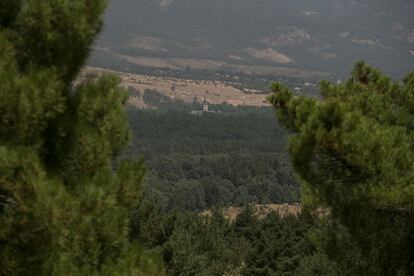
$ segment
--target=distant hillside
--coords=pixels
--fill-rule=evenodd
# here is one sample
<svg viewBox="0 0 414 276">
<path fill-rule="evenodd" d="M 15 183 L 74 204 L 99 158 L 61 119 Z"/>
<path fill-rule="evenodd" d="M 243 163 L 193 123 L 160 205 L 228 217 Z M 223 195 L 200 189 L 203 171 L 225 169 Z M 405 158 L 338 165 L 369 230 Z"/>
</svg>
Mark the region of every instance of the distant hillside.
<svg viewBox="0 0 414 276">
<path fill-rule="evenodd" d="M 270 69 L 278 68 L 324 72 L 332 72 L 339 76 L 348 72 L 356 60 L 363 59 L 396 77 L 400 77 L 408 71 L 414 69 L 414 2 L 406 0 L 312 0 L 126 0 L 111 1 L 104 31 L 96 47 L 94 57 L 90 60 L 90 64 L 106 66 L 115 65 L 127 67 L 134 64 L 140 66 L 186 70 L 193 68 L 213 70 L 229 70 L 247 72 L 256 72 L 267 68 L 262 74 L 275 74 Z M 292 70 L 290 74 L 295 75 L 298 71 Z"/>
</svg>

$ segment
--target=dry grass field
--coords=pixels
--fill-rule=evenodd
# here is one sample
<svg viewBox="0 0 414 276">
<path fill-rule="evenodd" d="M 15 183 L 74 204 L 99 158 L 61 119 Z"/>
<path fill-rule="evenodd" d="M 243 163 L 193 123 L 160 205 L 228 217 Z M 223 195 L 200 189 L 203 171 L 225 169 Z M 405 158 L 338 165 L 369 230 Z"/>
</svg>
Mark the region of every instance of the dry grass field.
<svg viewBox="0 0 414 276">
<path fill-rule="evenodd" d="M 173 99 L 180 99 L 188 103 L 192 103 L 194 99 L 200 102 L 205 98 L 210 104 L 221 104 L 225 102 L 235 106 L 239 105 L 260 106 L 264 106 L 269 105 L 266 100 L 266 95 L 257 90 L 254 94 L 250 89 L 247 94 L 241 90 L 236 88 L 230 84 L 219 81 L 194 80 L 152 76 L 126 73 L 112 71 L 99 68 L 86 67 L 82 75 L 84 77 L 88 75 L 101 75 L 107 73 L 111 73 L 119 75 L 122 80 L 122 85 L 126 87 L 132 87 L 141 92 L 147 89 L 153 89 Z M 145 104 L 138 98 L 131 98 L 130 103 L 138 107 L 145 107 Z"/>
<path fill-rule="evenodd" d="M 301 205 L 277 204 L 257 204 L 253 206 L 255 213 L 259 218 L 263 218 L 267 215 L 272 212 L 276 212 L 278 214 L 282 217 L 290 215 L 298 216 L 301 212 Z M 242 211 L 242 207 L 228 207 L 223 210 L 223 214 L 225 218 L 232 222 L 234 222 L 238 214 Z M 201 211 L 200 215 L 205 216 L 212 216 L 212 210 L 206 210 L 202 212 Z"/>
</svg>

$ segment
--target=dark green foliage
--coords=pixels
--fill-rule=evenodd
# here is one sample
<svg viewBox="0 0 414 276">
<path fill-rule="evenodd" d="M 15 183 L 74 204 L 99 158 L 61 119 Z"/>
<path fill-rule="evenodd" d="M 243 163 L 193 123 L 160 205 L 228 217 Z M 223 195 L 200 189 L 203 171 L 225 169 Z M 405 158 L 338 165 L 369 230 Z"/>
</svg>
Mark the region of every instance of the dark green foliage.
<svg viewBox="0 0 414 276">
<path fill-rule="evenodd" d="M 393 81 L 376 70 L 359 61 L 352 73 L 352 77 L 344 84 L 334 85 L 324 81 L 321 85 L 321 91 L 324 99 L 320 101 L 303 97 L 295 97 L 281 85 L 273 85 L 275 94 L 268 99 L 276 106 L 281 122 L 297 134 L 290 140 L 290 150 L 295 168 L 305 183 L 303 189 L 305 206 L 314 211 L 323 208 L 327 211 L 322 216 L 321 229 L 315 232 L 314 237 L 320 247 L 339 263 L 343 270 L 353 275 L 410 275 L 414 269 L 414 185 L 414 124 L 414 73 L 409 74 L 402 83 Z"/>
<path fill-rule="evenodd" d="M 100 29 L 106 1 L 100 0 L 89 1 L 73 0 L 30 0 L 26 1 L 0 1 L 0 222 L 0 275 L 141 275 L 162 274 L 157 259 L 150 256 L 129 240 L 129 212 L 136 204 L 142 189 L 144 169 L 141 163 L 126 161 L 121 162 L 117 171 L 113 171 L 112 160 L 129 141 L 129 133 L 124 106 L 127 97 L 126 92 L 118 88 L 119 79 L 109 76 L 75 85 L 74 81 L 88 54 L 93 40 Z"/>
<path fill-rule="evenodd" d="M 299 264 L 301 257 L 310 254 L 313 250 L 306 237 L 308 226 L 305 221 L 292 217 L 281 219 L 276 214 L 272 214 L 260 222 L 263 226 L 254 232 L 254 230 L 246 229 L 246 225 L 241 225 L 236 220 L 236 230 L 242 227 L 245 236 L 252 232 L 248 238 L 256 246 L 247 261 L 247 267 L 245 270 L 245 275 L 268 275 L 277 270 L 282 275 L 293 275 Z M 254 224 L 254 221 L 249 224 Z"/>
<path fill-rule="evenodd" d="M 77 1 L 63 0 L 56 3 L 40 0 L 25 1 L 17 18 L 12 31 L 17 31 L 16 35 L 12 36 L 15 41 L 18 62 L 23 70 L 27 69 L 33 65 L 41 67 L 52 68 L 56 69 L 60 77 L 66 82 L 72 81 L 85 61 L 89 53 L 90 48 L 95 37 L 100 30 L 102 23 L 101 16 L 106 6 L 106 1 L 101 0 L 84 2 Z M 67 46 L 70 41 L 70 47 Z"/>
<path fill-rule="evenodd" d="M 153 203 L 143 202 L 133 215 L 133 237 L 162 255 L 166 266 L 168 275 L 284 275 L 339 275 L 333 264 L 322 255 L 313 255 L 316 250 L 307 236 L 312 226 L 309 220 L 302 216 L 281 218 L 276 213 L 271 213 L 261 220 L 254 213 L 252 207 L 248 206 L 239 214 L 233 223 L 223 217 L 221 210 L 214 210 L 210 216 L 202 216 L 196 213 L 186 213 L 182 212 L 162 213 Z"/>
<path fill-rule="evenodd" d="M 7 27 L 14 23 L 19 12 L 21 7 L 21 0 L 4 0 L 0 2 L 0 26 L 3 27 Z"/>
<path fill-rule="evenodd" d="M 214 206 L 241 205 L 253 202 L 272 203 L 295 202 L 298 197 L 298 190 L 288 167 L 277 162 L 278 154 L 252 154 L 220 154 L 196 156 L 184 155 L 178 155 L 154 157 L 148 160 L 147 164 L 150 169 L 148 181 L 149 194 L 158 198 L 157 190 L 168 197 L 167 201 L 161 200 L 160 204 L 166 209 L 177 208 L 183 208 L 191 210 Z M 191 205 L 193 196 L 196 204 Z"/>
<path fill-rule="evenodd" d="M 146 165 L 149 169 L 146 195 L 156 200 L 164 210 L 176 209 L 200 210 L 214 206 L 241 205 L 254 202 L 271 203 L 297 202 L 299 191 L 288 162 L 285 150 L 286 135 L 274 122 L 274 115 L 271 108 L 235 107 L 228 105 L 210 105 L 209 109 L 221 113 L 206 113 L 200 116 L 190 114 L 192 109 L 197 110 L 202 108 L 196 103 L 191 106 L 180 101 L 174 101 L 153 91 L 146 90 L 144 96 L 147 103 L 157 107 L 157 110 L 140 110 L 130 107 L 127 111 L 134 135 L 134 143 L 126 155 L 134 157 L 143 153 Z"/>
</svg>

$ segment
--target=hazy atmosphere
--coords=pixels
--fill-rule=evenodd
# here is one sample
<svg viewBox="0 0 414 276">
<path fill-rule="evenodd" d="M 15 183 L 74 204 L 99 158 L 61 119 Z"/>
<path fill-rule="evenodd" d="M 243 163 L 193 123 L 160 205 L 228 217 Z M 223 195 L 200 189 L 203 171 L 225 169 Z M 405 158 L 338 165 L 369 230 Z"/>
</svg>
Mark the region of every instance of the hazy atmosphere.
<svg viewBox="0 0 414 276">
<path fill-rule="evenodd" d="M 0 0 L 0 276 L 125 276 L 412 276 L 414 271 L 414 2 L 410 0 L 14 0 Z"/>
<path fill-rule="evenodd" d="M 95 58 L 92 63 L 112 67 L 116 64 L 125 67 L 135 65 L 184 69 L 188 66 L 197 68 L 250 71 L 259 72 L 265 69 L 254 67 L 259 65 L 271 68 L 286 68 L 327 73 L 345 77 L 355 61 L 362 59 L 392 76 L 401 78 L 414 62 L 414 5 L 412 1 L 402 0 L 391 1 L 387 0 L 259 0 L 255 1 L 245 0 L 118 0 L 111 3 L 106 13 L 104 31 L 96 45 Z"/>
</svg>

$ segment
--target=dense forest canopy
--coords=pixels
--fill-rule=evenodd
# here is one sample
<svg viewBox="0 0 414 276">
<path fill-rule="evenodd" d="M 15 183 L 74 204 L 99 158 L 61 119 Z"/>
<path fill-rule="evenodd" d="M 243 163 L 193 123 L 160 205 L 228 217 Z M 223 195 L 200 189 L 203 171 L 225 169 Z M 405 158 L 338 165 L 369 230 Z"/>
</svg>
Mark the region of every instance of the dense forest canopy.
<svg viewBox="0 0 414 276">
<path fill-rule="evenodd" d="M 209 105 L 209 111 L 196 116 L 190 112 L 203 109 L 197 101 L 190 105 L 178 100 L 172 100 L 154 91 L 147 90 L 142 94 L 146 103 L 156 109 L 138 109 L 132 106 L 128 107 L 128 115 L 134 138 L 134 143 L 124 154 L 133 158 L 142 155 L 148 168 L 147 187 L 147 195 L 158 202 L 165 210 L 175 209 L 200 210 L 217 206 L 241 205 L 249 203 L 299 203 L 299 186 L 293 175 L 286 151 L 287 134 L 275 121 L 274 111 L 269 107 L 260 108 L 243 106 L 235 107 L 226 104 Z"/>
<path fill-rule="evenodd" d="M 324 80 L 320 85 L 321 97 L 299 96 L 278 82 L 272 85 L 273 93 L 268 99 L 275 109 L 240 106 L 210 105 L 209 112 L 202 112 L 197 100 L 191 105 L 172 100 L 154 91 L 141 91 L 148 109 L 140 110 L 127 105 L 128 91 L 121 87 L 118 78 L 109 75 L 81 81 L 77 77 L 101 28 L 106 1 L 58 0 L 3 0 L 0 6 L 0 275 L 310 275 L 388 275 L 411 276 L 414 269 L 414 71 L 400 81 L 395 81 L 363 62 L 357 62 L 348 81 L 336 84 Z M 295 203 L 302 200 L 302 212 L 294 215 L 271 213 L 259 217 L 250 203 Z M 224 208 L 235 205 L 244 206 L 233 221 L 224 216 Z M 186 3 L 187 0 L 162 1 L 165 9 L 174 2 Z M 379 0 L 380 7 L 392 5 Z M 148 3 L 159 8 L 160 1 Z M 224 7 L 226 3 L 213 0 Z M 331 2 L 319 0 L 329 6 Z"/>
<path fill-rule="evenodd" d="M 254 213 L 252 207 L 246 207 L 237 217 L 235 221 L 231 222 L 223 217 L 221 210 L 215 210 L 211 217 L 203 217 L 197 214 L 181 212 L 167 213 L 161 212 L 151 203 L 143 202 L 133 215 L 133 238 L 153 249 L 161 255 L 164 261 L 168 275 L 290 275 L 340 275 L 334 263 L 328 260 L 324 254 L 317 251 L 308 236 L 314 226 L 309 217 L 301 216 L 297 217 L 291 216 L 281 218 L 277 213 L 271 213 L 260 220 Z"/>
<path fill-rule="evenodd" d="M 280 122 L 294 135 L 288 140 L 294 168 L 304 183 L 302 187 L 303 215 L 296 217 L 281 218 L 276 214 L 270 214 L 261 221 L 247 207 L 233 223 L 225 221 L 219 208 L 211 218 L 203 218 L 193 213 L 163 213 L 155 203 L 143 202 L 134 215 L 134 237 L 155 250 L 163 257 L 169 275 L 209 275 L 225 271 L 230 274 L 243 275 L 411 275 L 414 267 L 413 248 L 414 242 L 413 205 L 413 124 L 414 89 L 411 72 L 402 82 L 396 82 L 361 62 L 356 65 L 349 80 L 343 84 L 321 83 L 322 99 L 299 97 L 280 84 L 273 84 L 274 95 L 268 98 L 275 105 Z M 153 220 L 162 222 L 154 227 Z M 188 250 L 182 251 L 184 243 Z"/>
</svg>

